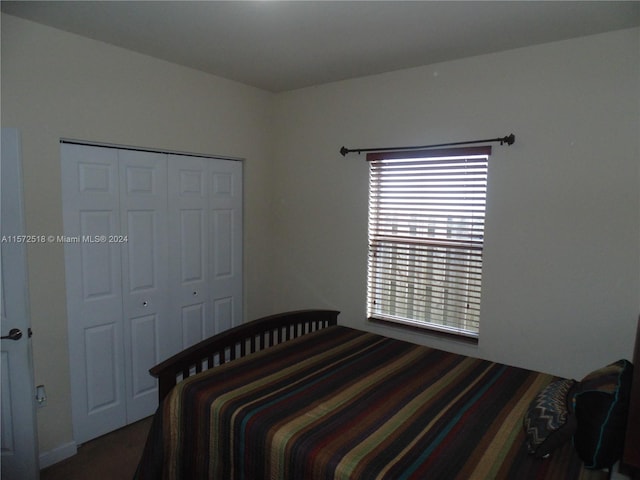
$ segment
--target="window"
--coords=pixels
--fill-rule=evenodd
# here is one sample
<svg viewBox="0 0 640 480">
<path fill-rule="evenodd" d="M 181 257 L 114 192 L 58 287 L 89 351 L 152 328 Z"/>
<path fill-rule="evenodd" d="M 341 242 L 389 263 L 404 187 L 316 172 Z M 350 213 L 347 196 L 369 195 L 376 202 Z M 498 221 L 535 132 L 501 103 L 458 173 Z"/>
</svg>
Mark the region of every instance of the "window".
<svg viewBox="0 0 640 480">
<path fill-rule="evenodd" d="M 470 147 L 453 149 L 374 153 L 366 156 L 370 164 L 368 277 L 367 306 L 369 318 L 395 322 L 473 338 L 478 336 L 482 278 L 482 263 L 488 158 L 492 147 Z"/>
</svg>

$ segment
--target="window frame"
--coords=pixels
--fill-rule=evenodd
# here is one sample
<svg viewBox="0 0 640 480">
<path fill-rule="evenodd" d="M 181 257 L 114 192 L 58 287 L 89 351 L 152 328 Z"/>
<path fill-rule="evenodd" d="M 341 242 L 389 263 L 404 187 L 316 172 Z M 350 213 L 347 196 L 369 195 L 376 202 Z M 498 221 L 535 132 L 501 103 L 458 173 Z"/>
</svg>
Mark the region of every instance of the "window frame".
<svg viewBox="0 0 640 480">
<path fill-rule="evenodd" d="M 491 154 L 491 146 L 478 146 L 425 150 L 376 152 L 367 154 L 370 170 L 368 199 L 369 203 L 368 219 L 367 316 L 370 321 L 380 321 L 454 337 L 474 342 L 478 341 L 480 329 L 480 308 L 482 284 L 482 254 L 484 247 L 484 235 L 488 174 L 488 160 Z M 439 208 L 438 201 L 452 206 L 447 212 L 464 215 L 463 226 L 450 221 L 438 221 L 438 228 L 432 228 L 441 232 L 446 225 L 448 235 L 460 235 L 461 241 L 451 238 L 442 238 L 442 233 L 427 236 L 413 232 L 415 237 L 406 234 L 407 228 L 411 229 L 412 222 L 407 214 L 402 224 L 405 235 L 394 235 L 395 231 L 390 233 L 389 214 L 385 219 L 386 224 L 380 220 L 379 208 L 382 203 L 385 173 L 380 171 L 381 165 L 400 165 L 400 169 L 420 162 L 427 170 L 450 162 L 451 157 L 470 160 L 473 165 L 473 173 L 454 176 L 455 194 L 448 194 L 443 184 L 433 185 L 443 179 L 440 172 L 432 178 L 421 172 L 421 185 L 425 187 L 424 198 L 420 197 L 420 182 L 412 181 L 411 193 L 400 194 L 402 201 L 419 209 L 423 206 L 428 213 L 418 210 L 421 220 L 416 223 L 424 232 L 427 219 L 431 223 L 434 209 Z M 391 271 L 391 267 L 401 265 L 406 272 L 406 290 L 425 287 L 423 297 L 431 299 L 422 302 L 417 309 L 434 309 L 434 299 L 442 299 L 442 319 L 438 321 L 419 315 L 412 317 L 391 314 L 391 308 L 387 305 L 380 306 L 384 280 L 393 283 L 391 279 L 402 275 Z M 439 263 L 436 270 L 446 272 L 456 270 L 456 279 L 437 282 L 418 278 L 426 268 L 434 268 L 436 251 L 444 252 L 444 263 Z M 446 293 L 434 294 L 436 282 L 442 292 L 450 290 L 459 291 L 458 287 L 471 285 L 469 298 L 460 296 L 449 304 Z M 405 255 L 406 263 L 385 259 L 381 252 L 383 242 Z M 473 267 L 464 267 L 468 270 L 463 272 L 453 266 L 465 255 L 473 261 Z M 388 298 L 403 300 L 402 294 L 398 295 L 400 288 L 392 285 L 383 290 Z M 422 258 L 431 257 L 422 261 L 420 269 L 410 271 L 411 251 L 414 258 L 422 252 Z M 458 320 L 450 321 L 445 318 L 446 312 L 457 310 Z M 450 233 L 451 229 L 457 226 L 466 234 Z M 472 192 L 472 206 L 464 206 Z M 406 299 L 405 307 L 408 311 L 414 308 Z M 470 179 L 473 187 L 465 188 L 469 182 L 463 179 Z M 412 196 L 417 200 L 413 203 L 406 198 Z M 386 183 L 387 192 L 394 190 Z M 459 172 L 468 172 L 458 165 Z M 469 308 L 472 304 L 474 309 L 473 316 Z M 388 267 L 382 274 L 380 268 Z M 394 194 L 385 194 L 394 199 Z M 432 197 L 431 202 L 427 201 L 426 197 Z M 472 210 L 478 214 L 469 215 Z M 459 259 L 451 255 L 455 252 Z M 476 170 L 480 164 L 480 173 Z"/>
</svg>

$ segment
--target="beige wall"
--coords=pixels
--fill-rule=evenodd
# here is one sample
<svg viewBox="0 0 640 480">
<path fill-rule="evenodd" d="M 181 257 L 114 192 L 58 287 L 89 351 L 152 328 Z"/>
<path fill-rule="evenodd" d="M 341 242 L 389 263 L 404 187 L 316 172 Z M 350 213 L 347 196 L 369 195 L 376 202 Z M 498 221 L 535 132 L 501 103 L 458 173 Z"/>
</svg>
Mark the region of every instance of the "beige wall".
<svg viewBox="0 0 640 480">
<path fill-rule="evenodd" d="M 272 136 L 270 128 L 274 97 L 266 92 L 46 27 L 2 14 L 2 126 L 18 127 L 22 137 L 27 233 L 57 235 L 63 233 L 62 221 L 59 140 L 63 138 L 244 158 L 245 192 L 245 316 L 249 318 L 272 313 L 270 289 L 273 284 L 269 256 L 263 253 L 270 250 L 270 204 L 271 188 L 269 162 L 272 154 Z M 36 384 L 46 384 L 49 405 L 38 411 L 40 452 L 48 452 L 72 441 L 63 244 L 29 245 L 28 253 L 35 376 Z"/>
<path fill-rule="evenodd" d="M 347 81 L 275 95 L 2 14 L 2 125 L 17 127 L 22 133 L 28 234 L 62 234 L 59 138 L 66 138 L 245 158 L 245 318 L 293 308 L 328 307 L 342 310 L 342 323 L 465 353 L 578 378 L 591 368 L 630 355 L 640 299 L 640 146 L 638 141 L 640 126 L 640 29 L 628 30 Z M 474 347 L 369 324 L 365 319 L 367 167 L 362 157 L 338 155 L 339 147 L 416 144 L 500 136 L 514 132 L 518 138 L 512 147 L 495 147 L 490 166 L 482 320 L 479 345 Z M 49 398 L 47 407 L 37 411 L 41 453 L 72 442 L 63 255 L 62 245 L 30 246 L 28 253 L 36 382 L 46 384 Z"/>
<path fill-rule="evenodd" d="M 331 306 L 342 311 L 341 321 L 354 326 L 497 361 L 579 378 L 589 370 L 624 357 L 631 358 L 633 337 L 638 316 L 640 233 L 639 213 L 640 123 L 640 53 L 638 28 L 368 77 L 285 93 L 278 96 L 278 130 L 274 170 L 277 198 L 275 205 L 278 292 L 276 310 L 309 305 Z M 495 146 L 490 160 L 480 339 L 477 347 L 371 324 L 365 321 L 366 236 L 368 171 L 363 155 L 339 156 L 339 147 L 417 145 L 503 136 L 513 132 L 517 136 L 514 146 Z"/>
</svg>

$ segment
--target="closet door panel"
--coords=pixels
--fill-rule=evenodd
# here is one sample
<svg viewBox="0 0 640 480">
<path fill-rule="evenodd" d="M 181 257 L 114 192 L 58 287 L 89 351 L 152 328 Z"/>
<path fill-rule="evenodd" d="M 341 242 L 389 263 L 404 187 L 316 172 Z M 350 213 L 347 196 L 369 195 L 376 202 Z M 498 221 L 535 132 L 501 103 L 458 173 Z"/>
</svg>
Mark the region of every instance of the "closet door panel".
<svg viewBox="0 0 640 480">
<path fill-rule="evenodd" d="M 113 149 L 64 144 L 61 146 L 62 162 L 64 236 L 58 237 L 58 243 L 63 242 L 65 252 L 69 347 L 71 371 L 72 415 L 76 442 L 81 443 L 126 424 L 126 405 L 123 350 L 121 260 L 120 246 L 109 242 L 107 236 L 119 232 L 120 219 L 119 204 L 119 184 L 117 151 Z"/>
<path fill-rule="evenodd" d="M 236 222 L 234 218 L 234 209 L 217 209 L 212 211 L 212 221 L 211 236 L 214 240 L 211 245 L 212 251 L 212 275 L 214 314 L 215 324 L 211 326 L 214 333 L 218 333 L 234 326 L 234 314 L 235 306 L 234 289 L 235 285 L 234 278 L 238 273 L 233 270 L 237 267 L 234 258 L 234 226 Z"/>
<path fill-rule="evenodd" d="M 228 297 L 219 297 L 214 300 L 214 318 L 216 319 L 218 331 L 223 331 L 233 327 L 236 323 L 234 317 L 234 296 Z"/>
<path fill-rule="evenodd" d="M 69 239 L 70 249 L 74 250 L 79 247 L 81 270 L 81 277 L 80 282 L 84 301 L 91 301 L 100 299 L 105 300 L 109 299 L 120 302 L 120 256 L 117 248 L 103 240 L 118 229 L 118 217 L 116 212 L 107 210 L 83 210 L 78 211 L 79 219 L 78 231 L 79 237 L 74 236 Z M 73 245 L 77 243 L 77 247 Z"/>
<path fill-rule="evenodd" d="M 165 154 L 126 150 L 119 150 L 119 163 L 121 192 L 120 196 L 121 236 L 112 238 L 114 242 L 120 244 L 123 254 L 123 326 L 124 330 L 125 374 L 127 385 L 127 419 L 129 423 L 152 414 L 157 405 L 157 384 L 148 374 L 149 369 L 167 355 L 170 350 L 169 339 L 170 335 L 168 311 L 168 275 L 167 258 L 168 252 L 167 159 Z"/>
<path fill-rule="evenodd" d="M 209 267 L 211 274 L 210 286 L 214 308 L 213 329 L 209 334 L 217 333 L 242 323 L 242 214 L 242 163 L 237 161 L 219 160 L 211 160 L 210 165 L 210 174 L 211 194 L 209 198 L 210 226 L 209 232 L 211 255 Z"/>
<path fill-rule="evenodd" d="M 87 384 L 87 408 L 89 415 L 98 413 L 102 410 L 111 408 L 118 405 L 119 399 L 119 390 L 118 386 L 120 374 L 118 366 L 118 354 L 117 341 L 118 337 L 115 325 L 112 323 L 86 328 L 84 332 L 85 336 L 84 345 L 90 354 L 86 356 Z"/>
<path fill-rule="evenodd" d="M 212 245 L 213 255 L 213 278 L 222 280 L 234 276 L 233 247 L 233 227 L 235 223 L 233 210 L 229 209 L 212 210 L 212 231 L 215 235 L 215 241 Z"/>
<path fill-rule="evenodd" d="M 177 321 L 175 326 L 177 342 L 175 346 L 176 352 L 188 347 L 208 336 L 207 326 L 212 315 L 210 297 L 208 264 L 209 260 L 208 231 L 209 226 L 208 203 L 209 188 L 208 181 L 208 159 L 179 155 L 169 155 L 169 164 L 170 248 L 169 263 L 172 298 L 172 315 Z"/>
<path fill-rule="evenodd" d="M 157 315 L 152 314 L 131 319 L 131 329 L 132 345 L 138 346 L 132 352 L 132 386 L 131 397 L 135 399 L 146 396 L 150 392 L 156 392 L 156 381 L 148 372 L 147 366 L 150 360 L 158 356 L 157 348 L 158 342 L 157 336 L 159 331 Z"/>
<path fill-rule="evenodd" d="M 207 221 L 205 209 L 180 209 L 178 215 L 179 215 L 180 261 L 180 279 L 183 284 L 187 284 L 190 282 L 201 282 L 206 281 L 205 272 L 206 270 L 204 260 L 206 256 L 205 250 L 206 228 Z"/>
<path fill-rule="evenodd" d="M 191 305 L 183 306 L 181 310 L 182 342 L 185 348 L 194 344 L 200 341 L 204 338 L 206 321 L 207 321 L 206 312 L 202 303 L 198 303 Z"/>
<path fill-rule="evenodd" d="M 141 292 L 147 292 L 158 287 L 156 275 L 157 263 L 155 258 L 156 254 L 153 247 L 159 240 L 155 238 L 157 228 L 156 224 L 158 212 L 153 210 L 129 210 L 127 214 L 127 240 L 125 244 L 128 251 L 128 266 L 127 270 L 130 293 Z"/>
</svg>

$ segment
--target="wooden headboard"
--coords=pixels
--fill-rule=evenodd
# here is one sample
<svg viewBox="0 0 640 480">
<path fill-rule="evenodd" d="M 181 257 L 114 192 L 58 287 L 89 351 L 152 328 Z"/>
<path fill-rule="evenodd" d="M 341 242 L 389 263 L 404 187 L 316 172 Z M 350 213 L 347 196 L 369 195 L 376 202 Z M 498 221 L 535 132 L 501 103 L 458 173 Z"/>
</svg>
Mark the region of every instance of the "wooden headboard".
<svg viewBox="0 0 640 480">
<path fill-rule="evenodd" d="M 638 323 L 633 360 L 634 365 L 630 405 L 627 423 L 627 427 L 624 453 L 623 458 L 623 464 L 634 469 L 634 479 L 640 479 L 640 317 Z"/>
<path fill-rule="evenodd" d="M 338 311 L 330 310 L 299 310 L 272 315 L 242 324 L 206 339 L 182 351 L 150 369 L 150 373 L 159 380 L 158 394 L 160 403 L 177 382 L 192 375 L 229 361 L 311 332 L 337 324 Z"/>
</svg>

